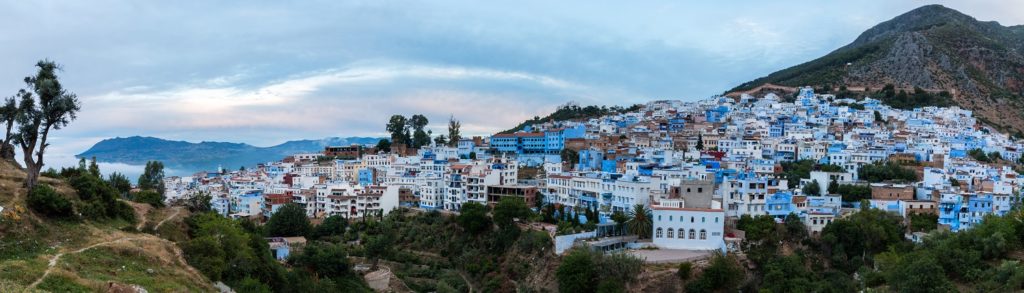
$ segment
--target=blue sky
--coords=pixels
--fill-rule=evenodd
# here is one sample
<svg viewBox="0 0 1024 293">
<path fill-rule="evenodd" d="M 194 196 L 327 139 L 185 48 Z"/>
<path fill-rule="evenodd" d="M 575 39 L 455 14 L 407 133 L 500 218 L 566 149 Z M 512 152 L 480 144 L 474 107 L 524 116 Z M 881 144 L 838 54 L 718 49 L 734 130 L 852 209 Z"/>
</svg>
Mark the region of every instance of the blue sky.
<svg viewBox="0 0 1024 293">
<path fill-rule="evenodd" d="M 0 93 L 14 94 L 36 60 L 47 57 L 63 64 L 62 82 L 81 97 L 84 106 L 78 120 L 54 134 L 54 155 L 80 153 L 100 139 L 117 136 L 142 135 L 193 141 L 209 140 L 243 142 L 266 146 L 294 139 L 381 134 L 389 115 L 425 113 L 439 130 L 450 114 L 463 121 L 463 133 L 486 134 L 510 127 L 526 118 L 544 114 L 571 100 L 581 104 L 624 105 L 656 99 L 694 100 L 717 94 L 739 83 L 818 57 L 853 40 L 859 33 L 880 22 L 932 1 L 872 1 L 703 1 L 651 1 L 643 4 L 593 1 L 518 1 L 500 4 L 460 1 L 335 1 L 288 3 L 277 1 L 249 1 L 229 4 L 224 1 L 2 1 L 0 7 Z M 982 20 L 995 20 L 1005 25 L 1024 24 L 1024 9 L 1011 1 L 939 2 Z"/>
</svg>

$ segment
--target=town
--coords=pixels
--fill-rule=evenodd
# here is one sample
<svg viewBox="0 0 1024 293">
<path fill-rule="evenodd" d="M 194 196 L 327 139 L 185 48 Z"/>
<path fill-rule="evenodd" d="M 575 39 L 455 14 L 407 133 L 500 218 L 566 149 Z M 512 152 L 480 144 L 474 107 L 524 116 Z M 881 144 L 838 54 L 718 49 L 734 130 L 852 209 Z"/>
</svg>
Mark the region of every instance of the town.
<svg viewBox="0 0 1024 293">
<path fill-rule="evenodd" d="M 470 202 L 493 207 L 505 200 L 519 200 L 551 222 L 533 224 L 553 237 L 559 254 L 576 245 L 602 251 L 632 251 L 649 262 L 678 262 L 706 258 L 714 252 L 743 254 L 744 232 L 736 227 L 743 217 L 770 216 L 780 223 L 795 215 L 811 235 L 818 235 L 828 224 L 868 207 L 899 215 L 908 228 L 904 237 L 917 242 L 929 231 L 938 229 L 956 232 L 970 229 L 989 215 L 1005 216 L 1020 200 L 1020 181 L 1014 168 L 1024 149 L 1019 141 L 979 123 L 970 111 L 955 107 L 923 107 L 903 110 L 890 107 L 873 98 L 853 99 L 817 93 L 807 86 L 792 96 L 764 95 L 719 96 L 695 102 L 655 101 L 629 108 L 615 108 L 584 119 L 540 121 L 488 137 L 458 137 L 457 124 L 451 137 L 426 142 L 416 148 L 402 143 L 401 132 L 379 145 L 330 146 L 318 153 L 302 153 L 238 170 L 216 170 L 165 178 L 167 201 L 209 194 L 212 208 L 221 216 L 264 221 L 288 203 L 300 206 L 311 220 L 337 215 L 353 221 L 383 216 L 400 209 L 457 213 Z M 650 217 L 644 231 L 621 229 L 623 222 L 639 217 Z M 564 105 L 559 111 L 580 110 L 579 105 Z"/>
</svg>

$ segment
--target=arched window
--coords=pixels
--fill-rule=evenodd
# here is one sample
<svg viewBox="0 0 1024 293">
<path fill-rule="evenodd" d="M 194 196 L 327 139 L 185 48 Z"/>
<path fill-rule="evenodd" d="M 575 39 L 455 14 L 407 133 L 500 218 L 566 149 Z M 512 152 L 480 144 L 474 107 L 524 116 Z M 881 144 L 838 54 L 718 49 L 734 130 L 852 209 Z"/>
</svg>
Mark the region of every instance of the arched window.
<svg viewBox="0 0 1024 293">
<path fill-rule="evenodd" d="M 690 229 L 689 232 L 689 237 L 687 238 L 691 239 L 695 239 L 696 238 L 695 231 L 694 229 Z"/>
<path fill-rule="evenodd" d="M 668 228 L 667 231 L 666 238 L 674 238 L 674 230 L 672 228 Z"/>
<path fill-rule="evenodd" d="M 656 229 L 656 233 L 655 237 L 657 238 L 661 238 L 663 233 L 663 229 L 659 227 L 659 228 Z"/>
<path fill-rule="evenodd" d="M 700 232 L 700 238 L 701 240 L 705 240 L 707 236 L 706 234 L 706 230 L 702 229 Z"/>
<path fill-rule="evenodd" d="M 677 237 L 680 239 L 685 239 L 685 230 L 681 228 L 678 229 Z"/>
</svg>

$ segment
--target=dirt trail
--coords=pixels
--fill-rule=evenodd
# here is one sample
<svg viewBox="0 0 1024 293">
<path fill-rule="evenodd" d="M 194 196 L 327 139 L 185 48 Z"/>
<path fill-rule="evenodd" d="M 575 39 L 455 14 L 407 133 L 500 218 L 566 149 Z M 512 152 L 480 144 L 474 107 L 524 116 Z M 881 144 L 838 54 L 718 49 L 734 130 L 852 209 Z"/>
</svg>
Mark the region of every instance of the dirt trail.
<svg viewBox="0 0 1024 293">
<path fill-rule="evenodd" d="M 75 254 L 83 252 L 93 248 L 115 244 L 120 242 L 141 240 L 139 241 L 153 241 L 166 243 L 173 247 L 174 261 L 187 270 L 198 283 L 210 283 L 203 274 L 188 264 L 184 257 L 182 250 L 171 241 L 153 236 L 148 235 L 137 237 L 124 237 L 117 239 L 94 244 L 69 252 L 62 252 L 55 255 L 49 260 L 47 269 L 39 278 L 26 288 L 27 291 L 36 287 L 54 270 L 61 257 L 71 254 Z"/>
<path fill-rule="evenodd" d="M 158 230 L 160 226 L 161 226 L 166 222 L 178 216 L 182 210 L 182 208 L 180 207 L 173 207 L 171 208 L 175 210 L 173 214 L 170 215 L 156 224 L 153 228 L 154 231 Z"/>
<path fill-rule="evenodd" d="M 61 257 L 67 254 L 76 254 L 96 247 L 113 244 L 118 242 L 134 240 L 143 238 L 139 237 L 127 237 L 114 240 L 103 242 L 98 243 L 70 252 L 62 252 L 55 255 L 49 260 L 47 268 L 43 275 L 26 288 L 26 292 L 28 289 L 32 289 L 39 285 L 53 270 Z"/>
</svg>

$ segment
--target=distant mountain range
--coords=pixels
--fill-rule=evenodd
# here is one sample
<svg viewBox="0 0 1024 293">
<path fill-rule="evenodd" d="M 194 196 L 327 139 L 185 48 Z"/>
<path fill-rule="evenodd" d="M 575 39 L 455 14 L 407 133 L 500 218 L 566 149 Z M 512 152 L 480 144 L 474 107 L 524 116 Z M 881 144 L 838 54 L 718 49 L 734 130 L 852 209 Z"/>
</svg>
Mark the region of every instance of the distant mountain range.
<svg viewBox="0 0 1024 293">
<path fill-rule="evenodd" d="M 353 144 L 368 145 L 375 145 L 381 138 L 366 137 L 328 138 L 317 140 L 296 140 L 269 147 L 259 147 L 243 143 L 217 142 L 206 141 L 198 143 L 168 140 L 152 137 L 133 136 L 122 138 L 121 137 L 106 139 L 97 143 L 76 157 L 85 158 L 96 157 L 99 162 L 120 163 L 134 165 L 142 165 L 151 160 L 161 161 L 169 168 L 185 171 L 215 170 L 219 166 L 229 169 L 270 161 L 279 160 L 286 156 L 297 153 L 322 151 L 325 146 L 345 146 Z"/>
<path fill-rule="evenodd" d="M 1024 131 L 1024 25 L 1005 27 L 994 21 L 981 21 L 952 9 L 937 5 L 928 5 L 913 10 L 877 25 L 864 32 L 853 42 L 817 59 L 782 70 L 740 85 L 729 92 L 735 94 L 766 89 L 774 90 L 805 86 L 828 89 L 832 93 L 842 92 L 880 97 L 887 103 L 909 107 L 954 104 L 973 111 L 980 120 L 1006 131 Z M 887 94 L 883 88 L 892 84 Z"/>
</svg>

